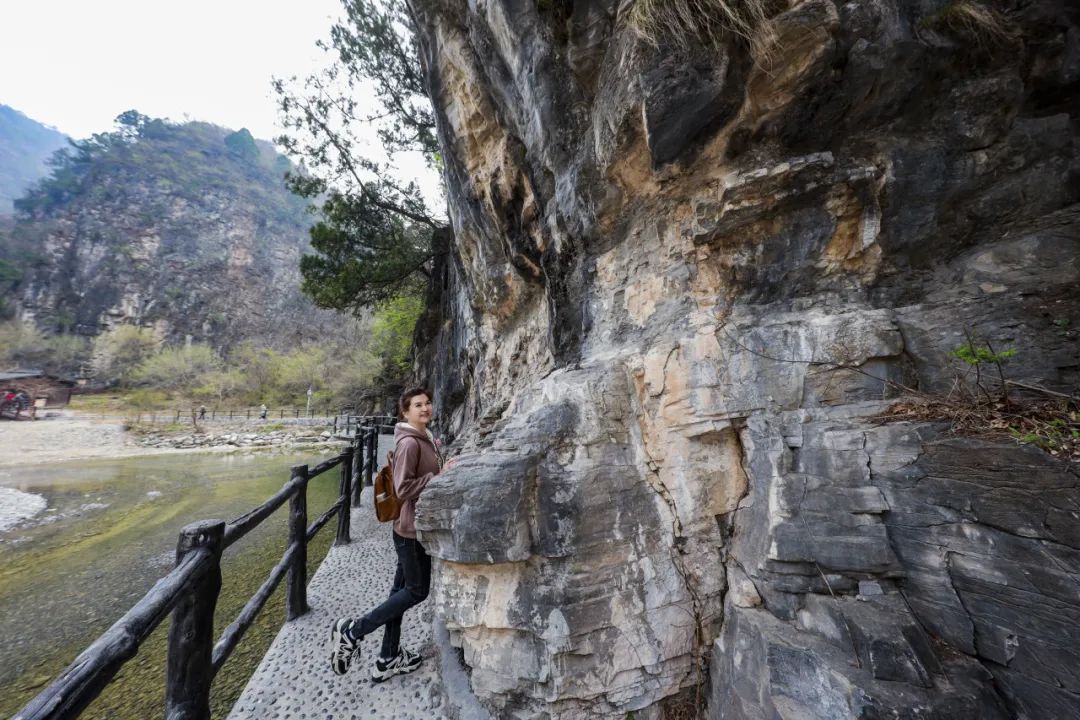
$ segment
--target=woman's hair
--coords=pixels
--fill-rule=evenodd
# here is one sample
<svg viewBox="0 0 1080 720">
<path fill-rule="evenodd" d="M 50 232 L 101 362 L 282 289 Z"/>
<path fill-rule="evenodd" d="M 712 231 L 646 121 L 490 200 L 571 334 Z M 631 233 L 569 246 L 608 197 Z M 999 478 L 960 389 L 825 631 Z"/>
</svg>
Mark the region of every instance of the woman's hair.
<svg viewBox="0 0 1080 720">
<path fill-rule="evenodd" d="M 400 397 L 399 402 L 399 415 L 403 417 L 410 405 L 412 398 L 421 394 L 426 395 L 429 399 L 433 398 L 431 394 L 426 388 L 420 387 L 412 387 L 405 390 Z"/>
</svg>

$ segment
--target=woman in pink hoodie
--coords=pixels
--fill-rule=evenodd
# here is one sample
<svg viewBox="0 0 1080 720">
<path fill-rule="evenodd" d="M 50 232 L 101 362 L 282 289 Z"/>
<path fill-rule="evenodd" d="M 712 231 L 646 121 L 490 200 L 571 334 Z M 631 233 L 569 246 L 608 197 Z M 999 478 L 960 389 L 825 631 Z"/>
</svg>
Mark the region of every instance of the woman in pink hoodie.
<svg viewBox="0 0 1080 720">
<path fill-rule="evenodd" d="M 335 622 L 331 632 L 330 648 L 331 664 L 335 673 L 341 675 L 348 671 L 361 640 L 379 627 L 384 627 L 382 649 L 372 671 L 372 680 L 381 682 L 395 675 L 411 672 L 421 664 L 420 655 L 400 647 L 400 631 L 403 613 L 426 599 L 430 589 L 431 561 L 423 547 L 416 539 L 415 520 L 415 502 L 433 476 L 453 466 L 453 459 L 444 463 L 435 440 L 427 427 L 432 417 L 431 393 L 422 388 L 410 388 L 403 393 L 399 401 L 399 411 L 405 421 L 395 426 L 395 449 L 393 462 L 394 488 L 400 504 L 400 514 L 393 524 L 393 540 L 398 559 L 394 582 L 388 599 L 359 619 L 340 618 Z"/>
</svg>

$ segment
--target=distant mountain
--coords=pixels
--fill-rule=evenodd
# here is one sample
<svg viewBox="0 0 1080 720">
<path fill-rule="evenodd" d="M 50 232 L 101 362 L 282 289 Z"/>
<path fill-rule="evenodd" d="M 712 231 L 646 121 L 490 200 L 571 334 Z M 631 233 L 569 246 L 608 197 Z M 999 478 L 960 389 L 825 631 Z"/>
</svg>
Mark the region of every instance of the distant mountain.
<svg viewBox="0 0 1080 720">
<path fill-rule="evenodd" d="M 340 322 L 335 313 L 317 309 L 300 290 L 299 258 L 310 246 L 305 201 L 287 191 L 282 176 L 292 165 L 268 143 L 254 139 L 246 129 L 235 132 L 203 122 L 176 124 L 130 112 L 120 115 L 117 131 L 75 143 L 55 162 L 52 175 L 19 200 L 14 225 L 5 232 L 0 226 L 0 267 L 5 261 L 16 278 L 14 313 L 48 332 L 69 332 L 91 337 L 121 323 L 149 327 L 166 342 L 199 341 L 224 349 L 246 340 L 278 348 L 332 332 Z"/>
<path fill-rule="evenodd" d="M 0 215 L 12 213 L 14 200 L 22 195 L 33 182 L 47 175 L 49 170 L 44 161 L 56 151 L 68 144 L 68 137 L 58 131 L 35 121 L 11 107 L 0 104 Z"/>
</svg>

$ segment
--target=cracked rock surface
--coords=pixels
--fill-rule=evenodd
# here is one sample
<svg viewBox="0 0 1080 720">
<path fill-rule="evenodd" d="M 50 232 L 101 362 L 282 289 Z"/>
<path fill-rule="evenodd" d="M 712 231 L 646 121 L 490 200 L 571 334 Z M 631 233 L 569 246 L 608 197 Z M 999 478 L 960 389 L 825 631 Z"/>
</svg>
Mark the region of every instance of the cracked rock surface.
<svg viewBox="0 0 1080 720">
<path fill-rule="evenodd" d="M 1080 163 L 1077 159 L 1080 25 L 1064 2 L 994 4 L 1010 29 L 993 48 L 945 23 L 946 2 L 791 0 L 770 6 L 773 52 L 755 59 L 739 40 L 662 37 L 647 43 L 629 26 L 630 1 L 410 0 L 438 123 L 453 234 L 435 267 L 434 310 L 422 325 L 423 357 L 446 433 L 463 453 L 457 467 L 430 483 L 417 508 L 420 537 L 436 559 L 435 606 L 471 672 L 470 686 L 497 718 L 659 718 L 668 706 L 703 701 L 711 718 L 1080 718 L 1077 676 L 1080 504 L 1076 470 L 1011 441 L 960 438 L 935 422 L 881 424 L 875 416 L 911 389 L 934 395 L 967 383 L 949 356 L 970 333 L 1017 353 L 1006 366 L 1010 379 L 1067 394 L 1080 394 Z"/>
</svg>

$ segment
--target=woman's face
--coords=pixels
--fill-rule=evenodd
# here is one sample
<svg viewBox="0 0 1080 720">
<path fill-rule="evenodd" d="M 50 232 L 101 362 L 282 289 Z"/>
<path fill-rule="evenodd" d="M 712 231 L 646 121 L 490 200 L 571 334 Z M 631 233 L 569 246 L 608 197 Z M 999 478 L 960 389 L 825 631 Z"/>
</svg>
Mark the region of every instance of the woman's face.
<svg viewBox="0 0 1080 720">
<path fill-rule="evenodd" d="M 433 407 L 430 398 L 425 394 L 421 394 L 411 397 L 408 408 L 404 414 L 405 420 L 411 424 L 417 426 L 425 427 L 431 420 Z"/>
</svg>

